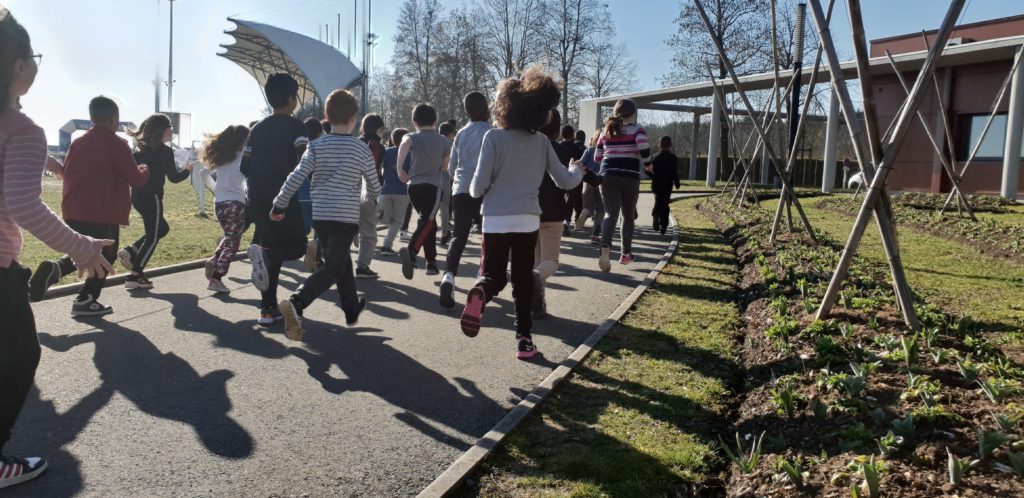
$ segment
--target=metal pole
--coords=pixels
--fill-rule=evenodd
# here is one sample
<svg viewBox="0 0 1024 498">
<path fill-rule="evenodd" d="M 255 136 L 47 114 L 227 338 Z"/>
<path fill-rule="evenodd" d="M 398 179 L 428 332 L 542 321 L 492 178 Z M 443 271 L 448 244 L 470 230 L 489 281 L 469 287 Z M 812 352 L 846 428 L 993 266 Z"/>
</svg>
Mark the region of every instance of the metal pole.
<svg viewBox="0 0 1024 498">
<path fill-rule="evenodd" d="M 690 160 L 690 165 L 688 173 L 688 179 L 692 181 L 697 179 L 698 157 L 698 146 L 700 123 L 700 114 L 694 111 L 692 124 L 691 137 Z"/>
<path fill-rule="evenodd" d="M 812 240 L 816 240 L 811 226 L 798 200 L 792 192 L 789 182 L 778 167 L 779 162 L 772 146 L 768 141 L 768 137 L 763 128 L 756 122 L 754 109 L 740 83 L 737 75 L 726 55 L 721 41 L 715 32 L 705 10 L 699 0 L 694 0 L 694 4 L 708 33 L 712 40 L 721 61 L 725 67 L 739 96 L 751 118 L 751 123 L 761 140 L 764 141 L 766 150 L 771 158 L 776 170 L 780 175 L 783 187 L 788 190 L 808 233 Z"/>
<path fill-rule="evenodd" d="M 717 95 L 712 101 L 711 112 L 711 119 L 709 135 L 708 156 L 706 168 L 706 187 L 710 188 L 715 187 L 717 172 L 717 167 L 721 134 L 721 118 L 722 108 L 720 99 Z M 713 91 L 717 93 L 719 91 L 716 87 Z"/>
<path fill-rule="evenodd" d="M 167 88 L 168 86 L 167 109 L 169 111 L 173 111 L 173 88 L 174 84 L 173 71 L 173 45 L 174 23 L 174 2 L 177 0 L 168 0 L 170 7 L 169 45 L 168 75 Z"/>
<path fill-rule="evenodd" d="M 337 15 L 337 32 L 339 36 L 338 38 L 338 42 L 336 45 L 337 50 L 341 52 L 341 16 L 339 12 Z"/>
</svg>

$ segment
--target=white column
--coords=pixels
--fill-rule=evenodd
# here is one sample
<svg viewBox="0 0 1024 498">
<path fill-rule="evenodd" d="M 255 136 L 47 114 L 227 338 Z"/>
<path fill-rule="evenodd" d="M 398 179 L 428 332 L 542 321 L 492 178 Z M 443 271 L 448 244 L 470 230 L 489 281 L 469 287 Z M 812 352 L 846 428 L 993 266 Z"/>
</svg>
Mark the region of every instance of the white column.
<svg viewBox="0 0 1024 498">
<path fill-rule="evenodd" d="M 693 123 L 691 139 L 690 159 L 690 163 L 688 175 L 689 180 L 697 180 L 698 157 L 699 149 L 698 144 L 700 125 L 700 114 L 695 112 L 693 115 Z"/>
<path fill-rule="evenodd" d="M 709 135 L 710 133 L 707 160 L 707 170 L 706 187 L 714 187 L 717 179 L 717 171 L 718 155 L 720 144 L 721 123 L 722 111 L 718 98 L 712 97 L 711 120 Z"/>
<path fill-rule="evenodd" d="M 826 131 L 824 151 L 824 166 L 821 189 L 822 193 L 831 193 L 834 187 L 837 166 L 836 157 L 836 145 L 839 132 L 839 114 L 840 108 L 837 96 L 834 90 L 830 92 L 829 109 Z"/>
<path fill-rule="evenodd" d="M 1018 65 L 1012 80 L 1010 99 L 1008 105 L 1007 135 L 1005 143 L 1001 189 L 1001 195 L 1008 199 L 1016 199 L 1021 165 L 1021 155 L 1022 135 L 1024 135 L 1024 67 Z M 1016 59 L 1024 57 L 1024 46 L 1017 49 Z"/>
<path fill-rule="evenodd" d="M 600 109 L 597 100 L 582 100 L 580 103 L 579 116 L 579 120 L 577 129 L 582 130 L 589 136 L 596 129 L 601 126 L 600 113 Z"/>
<path fill-rule="evenodd" d="M 762 145 L 761 158 L 761 173 L 760 182 L 763 184 L 767 184 L 769 181 L 770 170 L 771 166 L 770 157 L 766 149 Z"/>
</svg>

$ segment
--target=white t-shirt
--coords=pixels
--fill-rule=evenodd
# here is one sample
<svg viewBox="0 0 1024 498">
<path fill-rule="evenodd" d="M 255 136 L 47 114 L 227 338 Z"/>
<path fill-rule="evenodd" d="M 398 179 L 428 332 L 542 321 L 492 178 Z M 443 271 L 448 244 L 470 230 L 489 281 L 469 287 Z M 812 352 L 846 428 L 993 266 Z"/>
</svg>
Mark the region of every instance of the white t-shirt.
<svg viewBox="0 0 1024 498">
<path fill-rule="evenodd" d="M 210 170 L 204 170 L 204 174 L 216 173 L 216 182 L 214 190 L 215 198 L 215 202 L 237 201 L 246 202 L 246 195 L 247 189 L 246 180 L 240 170 L 240 165 L 243 153 L 239 152 L 231 162 L 222 165 L 210 172 Z"/>
<path fill-rule="evenodd" d="M 481 230 L 485 233 L 529 233 L 539 230 L 540 224 L 540 216 L 532 214 L 522 214 L 518 215 L 499 215 L 483 216 Z"/>
</svg>

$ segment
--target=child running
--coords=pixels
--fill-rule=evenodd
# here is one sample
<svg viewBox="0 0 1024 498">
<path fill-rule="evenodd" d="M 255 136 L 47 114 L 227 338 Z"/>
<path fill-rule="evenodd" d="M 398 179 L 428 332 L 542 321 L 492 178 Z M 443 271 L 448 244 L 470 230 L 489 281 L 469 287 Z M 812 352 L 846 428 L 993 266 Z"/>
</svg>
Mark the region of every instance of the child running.
<svg viewBox="0 0 1024 498">
<path fill-rule="evenodd" d="M 439 207 L 439 225 L 441 230 L 442 236 L 439 242 L 440 246 L 445 247 L 448 245 L 451 237 L 451 226 L 452 210 L 451 203 L 453 183 L 453 179 L 448 169 L 448 163 L 442 171 L 440 179 L 442 195 Z M 456 129 L 454 124 L 450 121 L 441 124 L 438 128 L 439 133 L 449 142 L 448 154 L 450 163 L 451 150 L 456 134 Z"/>
<path fill-rule="evenodd" d="M 591 235 L 591 244 L 597 246 L 601 245 L 601 232 L 604 216 L 604 207 L 600 192 L 599 185 L 586 184 L 583 191 L 583 210 L 576 221 L 576 229 L 581 230 L 584 226 L 588 217 L 593 217 L 593 225 Z M 602 130 L 598 129 L 592 134 L 589 144 L 580 160 L 581 164 L 591 172 L 599 171 L 600 165 L 594 162 L 595 146 Z"/>
<path fill-rule="evenodd" d="M 312 202 L 310 192 L 310 183 L 307 178 L 298 191 L 297 196 L 307 236 L 312 232 Z M 318 265 L 320 257 L 319 245 L 314 232 L 312 239 L 308 239 L 306 253 L 303 260 L 304 268 L 307 272 L 311 272 L 315 270 Z M 307 132 L 307 137 L 310 142 L 316 140 L 325 133 L 324 127 L 322 122 L 315 118 L 311 117 L 304 120 Z"/>
<path fill-rule="evenodd" d="M 571 199 L 567 199 L 567 191 L 558 187 L 549 175 L 544 175 L 539 190 L 539 201 L 541 209 L 540 224 L 535 252 L 534 279 L 534 297 L 532 303 L 532 315 L 535 320 L 548 317 L 545 295 L 546 282 L 558 270 L 561 239 L 565 235 L 563 222 L 572 211 Z M 561 165 L 568 167 L 575 152 L 571 146 L 571 142 L 558 142 L 561 120 L 560 113 L 553 109 L 548 122 L 538 131 L 548 137 Z"/>
<path fill-rule="evenodd" d="M 437 242 L 436 237 L 436 218 L 441 200 L 441 171 L 448 166 L 450 144 L 446 138 L 439 134 L 435 126 L 437 118 L 435 109 L 426 103 L 416 104 L 413 110 L 412 120 L 416 131 L 405 136 L 398 150 L 397 164 L 404 164 L 406 157 L 411 157 L 410 170 L 408 174 L 399 170 L 400 179 L 408 184 L 408 195 L 412 206 L 419 216 L 416 228 L 407 246 L 400 249 L 403 276 L 411 281 L 416 265 L 416 258 L 421 248 L 424 252 L 427 275 L 437 275 L 439 271 L 436 265 Z"/>
<path fill-rule="evenodd" d="M 385 150 L 383 161 L 383 184 L 378 206 L 380 222 L 387 226 L 387 231 L 379 253 L 383 255 L 394 255 L 398 253 L 393 249 L 393 244 L 403 223 L 405 214 L 409 204 L 406 184 L 400 180 L 397 168 L 397 157 L 398 145 L 407 133 L 405 128 L 396 128 L 391 132 L 390 147 Z M 403 169 L 404 173 L 408 173 L 410 159 L 407 156 Z"/>
<path fill-rule="evenodd" d="M 376 247 L 377 239 L 377 193 L 370 195 L 365 186 L 360 207 L 359 231 L 355 242 L 358 247 L 357 261 L 355 274 L 358 279 L 377 279 L 380 275 L 370 268 Z M 364 116 L 361 123 L 359 140 L 363 142 L 368 146 L 373 158 L 378 182 L 378 186 L 383 180 L 381 171 L 385 147 L 381 142 L 380 132 L 384 128 L 385 124 L 382 117 L 374 112 Z"/>
<path fill-rule="evenodd" d="M 274 206 L 274 200 L 306 149 L 308 142 L 306 126 L 292 115 L 298 104 L 298 82 L 292 77 L 281 72 L 269 77 L 264 85 L 266 98 L 274 113 L 252 127 L 239 169 L 248 181 L 247 210 L 255 226 L 253 242 L 248 250 L 254 285 L 261 293 L 259 324 L 268 325 L 282 319 L 277 300 L 277 290 L 281 267 L 285 261 L 296 260 L 303 256 L 307 248 L 306 228 L 303 223 L 298 202 L 293 198 L 286 205 L 284 221 L 272 223 L 267 214 Z M 297 179 L 296 191 L 302 183 Z"/>
<path fill-rule="evenodd" d="M 301 340 L 303 336 L 301 317 L 303 310 L 333 285 L 337 286 L 347 325 L 354 326 L 366 305 L 365 299 L 357 296 L 355 280 L 350 252 L 352 241 L 359 233 L 360 209 L 363 192 L 375 198 L 380 192 L 375 161 L 366 145 L 351 134 L 356 122 L 358 103 L 350 91 L 336 90 L 326 98 L 325 112 L 332 125 L 331 133 L 310 144 L 300 163 L 290 175 L 274 201 L 270 219 L 277 222 L 283 220 L 290 201 L 304 179 L 311 176 L 314 224 L 324 249 L 325 264 L 308 278 L 290 298 L 280 302 L 279 307 L 285 319 L 285 334 L 291 340 Z"/>
<path fill-rule="evenodd" d="M 30 271 L 19 264 L 18 257 L 22 248 L 22 228 L 51 248 L 69 254 L 79 270 L 90 275 L 105 275 L 114 269 L 104 258 L 103 248 L 114 244 L 113 240 L 99 240 L 76 233 L 51 212 L 41 200 L 43 169 L 47 159 L 46 137 L 43 129 L 20 111 L 19 99 L 29 91 L 38 72 L 38 67 L 27 31 L 19 24 L 5 7 L 0 6 L 0 138 L 0 304 L 0 421 L 0 489 L 32 480 L 47 470 L 47 461 L 39 457 L 24 458 L 2 453 L 32 385 L 41 354 L 33 314 L 26 289 Z"/>
<path fill-rule="evenodd" d="M 153 114 L 144 121 L 136 132 L 129 133 L 135 141 L 136 151 L 134 156 L 137 163 L 148 165 L 150 173 L 149 178 L 144 185 L 131 188 L 131 204 L 140 215 L 144 226 L 144 235 L 132 244 L 120 250 L 117 254 L 122 265 L 131 271 L 125 282 L 125 289 L 151 289 L 154 284 L 144 275 L 144 271 L 160 240 L 168 234 L 169 227 L 163 214 L 163 199 L 165 182 L 179 183 L 189 178 L 192 170 L 191 162 L 187 163 L 182 170 L 178 170 L 173 151 L 166 143 L 171 141 L 173 134 L 173 128 L 169 117 L 163 114 Z"/>
<path fill-rule="evenodd" d="M 119 108 L 113 100 L 101 96 L 90 100 L 89 111 L 93 127 L 71 144 L 59 177 L 63 178 L 61 210 L 65 223 L 79 233 L 97 238 L 114 240 L 115 244 L 104 249 L 104 255 L 111 264 L 115 259 L 120 226 L 128 224 L 131 207 L 131 187 L 139 187 L 149 179 L 149 173 L 145 165 L 137 165 L 127 142 L 116 135 L 119 124 Z M 48 288 L 77 269 L 72 256 L 66 255 L 56 261 L 42 261 L 30 280 L 30 296 L 32 301 L 42 300 Z M 112 313 L 113 309 L 98 302 L 107 274 L 93 274 L 87 278 L 72 306 L 71 315 L 75 317 L 98 316 Z"/>
<path fill-rule="evenodd" d="M 647 171 L 653 175 L 651 187 L 655 197 L 655 203 L 653 211 L 653 229 L 659 231 L 662 235 L 666 234 L 669 222 L 670 203 L 673 186 L 678 189 L 680 185 L 678 174 L 678 159 L 672 151 L 672 141 L 670 136 L 662 136 L 659 142 L 659 153 L 653 158 L 652 165 Z"/>
<path fill-rule="evenodd" d="M 461 321 L 462 331 L 472 338 L 479 333 L 484 306 L 505 287 L 508 281 L 507 273 L 510 262 L 518 359 L 532 358 L 538 351 L 532 340 L 532 323 L 531 312 L 534 290 L 533 272 L 541 209 L 538 198 L 538 190 L 545 175 L 551 176 L 557 186 L 563 189 L 575 188 L 582 180 L 583 172 L 575 168 L 565 169 L 545 135 L 536 132 L 547 122 L 561 95 L 561 85 L 537 66 L 528 69 L 519 77 L 507 78 L 499 84 L 494 106 L 494 118 L 498 128 L 486 132 L 482 142 L 479 162 L 470 185 L 470 194 L 475 198 L 482 198 L 483 228 L 483 272 L 476 285 L 469 290 Z"/>
<path fill-rule="evenodd" d="M 209 173 L 216 173 L 216 181 L 214 186 L 215 204 L 215 213 L 223 231 L 223 236 L 214 255 L 205 265 L 205 275 L 208 281 L 208 289 L 217 293 L 229 293 L 230 289 L 221 280 L 227 273 L 233 258 L 239 249 L 241 237 L 246 225 L 246 181 L 240 170 L 242 151 L 248 138 L 249 130 L 246 126 L 238 125 L 228 127 L 220 133 L 208 137 L 200 153 L 200 162 L 208 166 Z"/>
<path fill-rule="evenodd" d="M 454 280 L 474 221 L 480 212 L 482 199 L 471 196 L 469 192 L 470 185 L 478 163 L 481 144 L 485 133 L 494 128 L 488 121 L 490 116 L 486 97 L 481 92 L 470 92 L 464 98 L 464 109 L 470 121 L 456 134 L 451 152 L 448 171 L 453 179 L 452 196 L 452 208 L 454 220 L 454 228 L 446 256 L 446 268 L 440 287 L 440 305 L 445 308 L 453 308 L 456 304 L 454 298 Z"/>
<path fill-rule="evenodd" d="M 646 131 L 636 123 L 637 108 L 631 100 L 621 99 L 614 104 L 613 115 L 606 119 L 603 132 L 595 148 L 594 161 L 600 165 L 600 173 L 604 180 L 601 186 L 601 194 L 605 210 L 605 215 L 601 232 L 602 239 L 598 267 L 604 272 L 610 272 L 610 249 L 620 212 L 622 216 L 620 264 L 627 265 L 634 260 L 631 250 L 637 202 L 639 195 L 640 169 L 650 165 L 651 157 Z"/>
</svg>

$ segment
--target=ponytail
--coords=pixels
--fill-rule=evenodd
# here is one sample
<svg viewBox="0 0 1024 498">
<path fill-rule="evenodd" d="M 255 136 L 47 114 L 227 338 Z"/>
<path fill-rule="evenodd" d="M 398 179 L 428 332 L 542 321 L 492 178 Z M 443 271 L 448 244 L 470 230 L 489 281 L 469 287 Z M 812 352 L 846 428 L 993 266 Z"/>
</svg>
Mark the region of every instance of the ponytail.
<svg viewBox="0 0 1024 498">
<path fill-rule="evenodd" d="M 637 112 L 637 108 L 634 102 L 629 99 L 620 99 L 615 104 L 612 115 L 605 120 L 604 134 L 609 137 L 615 137 L 621 135 L 621 128 L 625 122 L 626 118 L 634 117 Z"/>
</svg>

